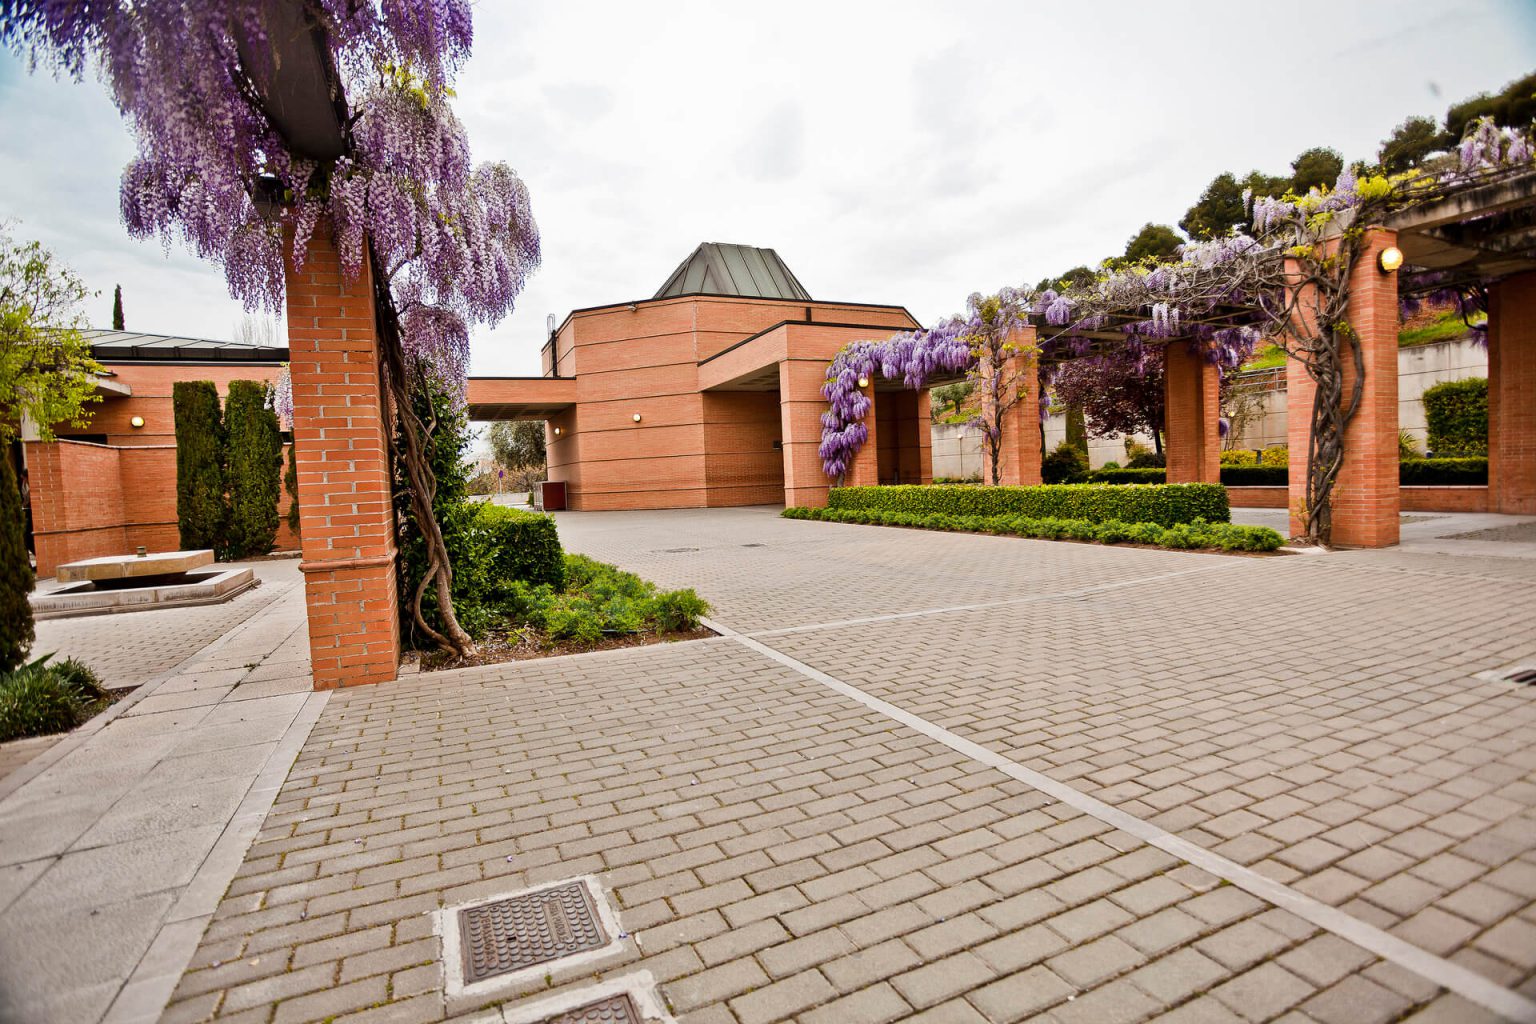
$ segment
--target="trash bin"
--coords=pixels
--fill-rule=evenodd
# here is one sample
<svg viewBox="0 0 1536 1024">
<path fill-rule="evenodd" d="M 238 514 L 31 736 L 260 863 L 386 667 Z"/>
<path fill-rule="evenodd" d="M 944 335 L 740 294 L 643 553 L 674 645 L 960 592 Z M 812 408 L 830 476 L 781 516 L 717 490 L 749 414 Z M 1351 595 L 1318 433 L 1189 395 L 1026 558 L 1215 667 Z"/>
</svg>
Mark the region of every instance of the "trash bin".
<svg viewBox="0 0 1536 1024">
<path fill-rule="evenodd" d="M 566 481 L 544 481 L 536 484 L 535 505 L 542 511 L 548 512 L 566 510 Z"/>
</svg>

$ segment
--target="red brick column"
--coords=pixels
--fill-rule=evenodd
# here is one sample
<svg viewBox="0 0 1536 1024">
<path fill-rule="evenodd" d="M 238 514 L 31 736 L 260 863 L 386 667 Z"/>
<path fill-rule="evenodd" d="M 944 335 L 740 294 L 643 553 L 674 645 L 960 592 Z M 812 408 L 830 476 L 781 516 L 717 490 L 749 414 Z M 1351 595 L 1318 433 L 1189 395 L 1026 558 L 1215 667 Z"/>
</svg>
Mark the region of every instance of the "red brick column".
<svg viewBox="0 0 1536 1024">
<path fill-rule="evenodd" d="M 1165 347 L 1165 408 L 1164 447 L 1166 458 L 1166 479 L 1170 483 L 1220 482 L 1219 389 L 1219 368 L 1207 361 L 1195 343 L 1175 340 Z"/>
<path fill-rule="evenodd" d="M 346 282 L 331 235 L 322 226 L 311 239 L 303 271 L 287 266 L 287 309 L 303 560 L 314 685 L 317 690 L 395 679 L 400 646 L 392 504 L 370 268 L 366 265 L 356 281 Z"/>
<path fill-rule="evenodd" d="M 933 482 L 932 459 L 932 427 L 931 394 L 928 388 L 919 388 L 917 395 L 917 438 L 919 457 L 920 483 L 929 485 Z"/>
<path fill-rule="evenodd" d="M 1344 431 L 1344 460 L 1333 490 L 1332 542 L 1338 546 L 1385 547 L 1398 543 L 1400 503 L 1398 472 L 1398 313 L 1397 276 L 1380 271 L 1377 260 L 1379 251 L 1396 243 L 1395 232 L 1375 227 L 1368 230 L 1349 282 L 1348 320 L 1359 340 L 1364 367 L 1361 407 Z M 1287 402 L 1292 533 L 1300 532 L 1299 510 L 1305 502 L 1308 445 L 1315 387 L 1298 361 L 1287 360 Z M 1343 391 L 1348 395 L 1356 375 L 1352 361 L 1345 360 Z"/>
<path fill-rule="evenodd" d="M 1488 327 L 1489 511 L 1510 514 L 1536 515 L 1536 273 L 1527 273 L 1504 280 L 1489 289 L 1490 305 Z"/>
<path fill-rule="evenodd" d="M 782 453 L 784 472 L 784 499 L 786 506 L 822 507 L 826 505 L 831 482 L 823 472 L 819 449 L 821 437 L 821 416 L 826 408 L 826 401 L 819 392 L 826 379 L 826 361 L 787 359 L 779 363 Z"/>
<path fill-rule="evenodd" d="M 874 389 L 875 381 L 871 378 L 868 385 L 860 389 L 870 401 L 870 406 L 862 421 L 867 429 L 867 440 L 856 454 L 847 474 L 846 485 L 853 487 L 875 486 L 879 485 L 879 441 L 878 437 L 876 395 Z"/>
<path fill-rule="evenodd" d="M 1016 383 L 1019 399 L 1004 415 L 999 463 L 999 481 L 1001 485 L 1032 486 L 1041 484 L 1041 465 L 1043 453 L 1043 437 L 1040 418 L 1038 361 L 1033 353 L 1016 356 L 1005 364 L 1004 373 L 1009 380 L 1017 376 Z M 1035 343 L 1035 330 L 1030 327 L 1024 329 L 1012 340 L 1021 346 L 1032 347 Z M 991 475 L 990 455 L 983 437 L 983 480 L 990 483 Z"/>
</svg>

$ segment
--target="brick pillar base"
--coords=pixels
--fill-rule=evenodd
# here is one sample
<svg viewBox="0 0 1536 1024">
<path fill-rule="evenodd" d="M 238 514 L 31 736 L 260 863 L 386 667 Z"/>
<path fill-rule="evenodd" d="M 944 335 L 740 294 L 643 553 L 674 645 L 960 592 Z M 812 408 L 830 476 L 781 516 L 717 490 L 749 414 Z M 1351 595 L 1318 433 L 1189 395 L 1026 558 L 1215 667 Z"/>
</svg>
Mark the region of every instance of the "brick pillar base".
<svg viewBox="0 0 1536 1024">
<path fill-rule="evenodd" d="M 1489 510 L 1498 513 L 1536 515 L 1536 306 L 1536 273 L 1527 273 L 1502 281 L 1491 288 L 1488 330 Z"/>
<path fill-rule="evenodd" d="M 1376 261 L 1380 250 L 1395 244 L 1395 232 L 1373 227 L 1365 235 L 1349 284 L 1348 320 L 1359 340 L 1364 365 L 1362 405 L 1345 430 L 1343 463 L 1333 489 L 1332 542 L 1336 546 L 1383 547 L 1398 544 L 1400 507 L 1398 457 L 1398 316 L 1397 275 L 1381 272 Z M 1292 532 L 1301 532 L 1300 511 L 1305 501 L 1311 414 L 1316 388 L 1299 362 L 1287 360 L 1287 402 Z M 1352 361 L 1345 360 L 1343 386 L 1347 396 L 1356 376 Z"/>
<path fill-rule="evenodd" d="M 356 281 L 346 282 L 330 232 L 322 225 L 311 240 L 302 272 L 287 266 L 287 308 L 303 562 L 313 675 L 316 690 L 395 679 L 399 661 L 400 641 L 392 502 L 370 269 L 366 265 Z"/>
<path fill-rule="evenodd" d="M 1169 483 L 1220 483 L 1219 387 L 1219 369 L 1205 359 L 1197 346 L 1189 342 L 1171 342 L 1165 349 L 1165 434 L 1166 478 Z"/>
</svg>

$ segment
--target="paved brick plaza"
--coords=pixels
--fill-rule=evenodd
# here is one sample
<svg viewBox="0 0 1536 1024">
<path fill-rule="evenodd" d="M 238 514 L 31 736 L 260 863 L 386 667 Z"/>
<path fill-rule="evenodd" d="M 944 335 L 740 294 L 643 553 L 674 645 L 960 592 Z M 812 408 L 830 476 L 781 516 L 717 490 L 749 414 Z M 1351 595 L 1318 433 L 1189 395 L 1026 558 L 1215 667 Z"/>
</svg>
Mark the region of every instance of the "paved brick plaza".
<svg viewBox="0 0 1536 1024">
<path fill-rule="evenodd" d="M 1401 550 L 1255 559 L 784 521 L 761 509 L 560 516 L 567 545 L 710 598 L 720 627 L 752 635 L 411 678 L 333 694 L 200 945 L 165 1020 L 502 1020 L 486 1001 L 445 1000 L 432 910 L 546 881 L 593 874 L 612 892 L 626 934 L 623 953 L 597 970 L 603 979 L 649 971 L 679 1022 L 1052 1021 L 1371 1021 L 1520 1019 L 1536 1011 L 1536 694 L 1474 675 L 1536 657 L 1532 544 L 1433 540 L 1434 522 L 1414 523 Z M 590 968 L 537 979 L 498 1000 L 591 983 Z"/>
</svg>

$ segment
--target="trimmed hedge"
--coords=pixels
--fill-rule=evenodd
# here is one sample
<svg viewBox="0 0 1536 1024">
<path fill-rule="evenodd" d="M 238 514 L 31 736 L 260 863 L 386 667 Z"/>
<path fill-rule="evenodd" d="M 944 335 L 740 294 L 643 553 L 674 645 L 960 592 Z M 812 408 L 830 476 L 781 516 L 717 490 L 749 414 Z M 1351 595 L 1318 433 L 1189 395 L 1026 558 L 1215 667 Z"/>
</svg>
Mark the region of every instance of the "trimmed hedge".
<svg viewBox="0 0 1536 1024">
<path fill-rule="evenodd" d="M 1227 486 L 1286 486 L 1289 481 L 1289 470 L 1287 466 L 1279 466 L 1249 464 L 1245 465 L 1222 465 L 1220 472 L 1222 483 Z"/>
<path fill-rule="evenodd" d="M 1225 488 L 1216 484 L 1190 484 L 1139 486 L 1110 486 L 1090 484 L 999 487 L 901 485 L 832 488 L 828 507 L 835 510 L 896 512 L 914 515 L 943 514 L 965 516 L 1020 516 L 1106 522 L 1154 523 L 1166 527 L 1201 519 L 1207 522 L 1229 522 L 1230 508 Z"/>
<path fill-rule="evenodd" d="M 521 581 L 533 585 L 546 584 L 559 592 L 565 585 L 565 563 L 554 519 L 548 515 L 486 503 L 481 504 L 472 528 L 476 535 L 489 571 L 490 585 L 494 588 L 507 581 Z"/>
<path fill-rule="evenodd" d="M 1486 456 L 1488 441 L 1487 379 L 1479 376 L 1437 384 L 1425 390 L 1422 397 L 1428 429 L 1428 448 L 1438 456 Z"/>
<path fill-rule="evenodd" d="M 785 518 L 952 531 L 1013 535 L 1044 539 L 1069 539 L 1109 544 L 1124 543 L 1147 544 L 1176 549 L 1216 549 L 1228 551 L 1274 551 L 1284 543 L 1280 534 L 1266 527 L 1212 523 L 1200 519 L 1167 527 L 1151 522 L 1132 523 L 1115 520 L 1098 522 L 1050 517 L 949 515 L 944 513 L 918 514 L 868 509 L 800 508 L 786 508 L 782 514 Z"/>
<path fill-rule="evenodd" d="M 1123 468 L 1109 468 L 1105 467 L 1088 474 L 1088 480 L 1095 483 L 1116 484 L 1164 484 L 1166 480 L 1166 469 L 1151 467 Z"/>
<path fill-rule="evenodd" d="M 1488 459 L 1482 457 L 1401 460 L 1399 470 L 1399 485 L 1475 486 L 1488 484 Z"/>
</svg>

